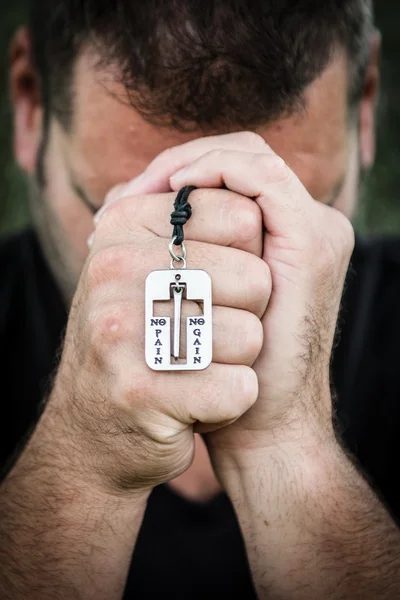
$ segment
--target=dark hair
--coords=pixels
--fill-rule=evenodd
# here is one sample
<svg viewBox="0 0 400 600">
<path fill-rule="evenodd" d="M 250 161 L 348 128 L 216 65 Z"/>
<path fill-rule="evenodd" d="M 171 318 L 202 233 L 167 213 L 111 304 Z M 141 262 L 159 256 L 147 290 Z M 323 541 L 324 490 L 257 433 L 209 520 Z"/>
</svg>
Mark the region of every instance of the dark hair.
<svg viewBox="0 0 400 600">
<path fill-rule="evenodd" d="M 73 67 L 80 51 L 91 44 L 99 55 L 99 66 L 118 65 L 119 78 L 128 90 L 131 102 L 148 120 L 181 128 L 199 127 L 205 130 L 222 125 L 247 127 L 260 124 L 301 108 L 304 89 L 320 75 L 338 49 L 345 49 L 349 59 L 349 101 L 353 103 L 359 99 L 368 58 L 369 43 L 373 24 L 371 0 L 33 0 L 31 23 L 35 56 L 42 79 L 45 103 L 67 127 L 70 123 L 73 105 Z"/>
</svg>

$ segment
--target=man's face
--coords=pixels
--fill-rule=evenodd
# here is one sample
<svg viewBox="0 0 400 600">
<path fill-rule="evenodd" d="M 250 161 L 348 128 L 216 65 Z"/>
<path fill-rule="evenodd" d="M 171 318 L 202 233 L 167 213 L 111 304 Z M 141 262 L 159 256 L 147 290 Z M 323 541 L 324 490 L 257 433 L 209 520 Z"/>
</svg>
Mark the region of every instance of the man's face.
<svg viewBox="0 0 400 600">
<path fill-rule="evenodd" d="M 107 191 L 116 184 L 128 181 L 141 173 L 154 158 L 165 149 L 204 135 L 200 130 L 186 134 L 173 129 L 148 124 L 130 105 L 123 87 L 115 83 L 110 72 L 102 72 L 94 67 L 94 58 L 88 51 L 78 58 L 75 71 L 73 121 L 70 131 L 65 131 L 56 119 L 52 118 L 43 162 L 45 181 L 44 187 L 39 188 L 35 171 L 42 138 L 41 111 L 40 102 L 31 102 L 32 115 L 28 120 L 29 100 L 22 101 L 17 90 L 13 90 L 15 113 L 15 148 L 17 160 L 31 176 L 34 200 L 33 206 L 39 233 L 47 256 L 67 300 L 71 299 L 88 252 L 87 240 L 93 229 L 93 213 L 102 206 Z M 360 167 L 369 167 L 373 157 L 373 94 L 361 102 L 360 117 L 349 118 L 348 101 L 348 65 L 344 54 L 338 54 L 319 79 L 307 89 L 304 112 L 254 129 L 290 166 L 316 200 L 332 204 L 351 218 L 354 211 L 358 194 Z M 12 70 L 10 83 L 15 84 Z M 215 130 L 213 134 L 228 132 Z"/>
</svg>

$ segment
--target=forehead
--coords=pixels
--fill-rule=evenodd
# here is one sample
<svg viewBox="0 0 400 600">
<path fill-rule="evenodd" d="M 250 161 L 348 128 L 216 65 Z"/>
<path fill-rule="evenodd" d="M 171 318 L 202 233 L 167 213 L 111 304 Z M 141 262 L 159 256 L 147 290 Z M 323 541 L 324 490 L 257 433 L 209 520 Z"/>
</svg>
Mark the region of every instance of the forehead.
<svg viewBox="0 0 400 600">
<path fill-rule="evenodd" d="M 67 163 L 75 178 L 94 197 L 103 197 L 107 190 L 118 182 L 127 181 L 142 172 L 155 156 L 166 149 L 204 135 L 203 131 L 182 132 L 172 128 L 149 123 L 131 106 L 126 91 L 121 84 L 116 83 L 113 73 L 109 70 L 101 71 L 95 67 L 95 58 L 89 53 L 84 53 L 78 58 L 74 80 L 74 116 L 71 130 L 65 137 L 64 151 Z M 320 77 L 309 86 L 304 96 L 304 110 L 287 118 L 279 119 L 266 125 L 254 128 L 279 155 L 283 157 L 315 198 L 322 198 L 331 192 L 344 176 L 347 162 L 348 118 L 348 105 L 347 101 L 348 79 L 347 61 L 344 55 L 338 53 Z M 210 134 L 227 133 L 225 129 L 206 132 Z"/>
</svg>

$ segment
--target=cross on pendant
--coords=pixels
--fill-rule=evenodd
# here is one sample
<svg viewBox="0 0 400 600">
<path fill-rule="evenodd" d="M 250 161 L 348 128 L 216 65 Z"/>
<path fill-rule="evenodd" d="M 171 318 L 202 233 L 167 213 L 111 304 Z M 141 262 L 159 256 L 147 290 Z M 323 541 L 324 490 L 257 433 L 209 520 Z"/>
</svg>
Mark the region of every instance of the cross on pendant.
<svg viewBox="0 0 400 600">
<path fill-rule="evenodd" d="M 186 289 L 186 283 L 180 283 L 181 275 L 177 274 L 175 277 L 176 282 L 171 285 L 171 299 L 173 299 L 174 305 L 173 327 L 172 338 L 172 350 L 171 355 L 177 362 L 180 358 L 180 344 L 182 325 L 182 301 L 185 295 Z M 198 320 L 202 324 L 204 320 L 199 317 L 193 317 L 190 319 L 198 324 Z M 197 357 L 196 360 L 197 364 L 201 364 L 201 357 Z M 204 300 L 193 300 L 193 301 L 202 304 Z M 201 345 L 200 339 L 198 340 L 200 347 Z"/>
<path fill-rule="evenodd" d="M 146 361 L 149 367 L 155 370 L 199 370 L 207 368 L 212 360 L 212 305 L 211 280 L 208 274 L 200 270 L 187 270 L 156 271 L 150 274 L 146 282 Z M 182 303 L 183 299 L 203 304 L 203 315 L 190 317 L 186 317 L 186 347 L 185 358 L 180 359 L 182 322 Z M 173 317 L 155 317 L 154 312 L 155 303 L 173 301 Z"/>
</svg>

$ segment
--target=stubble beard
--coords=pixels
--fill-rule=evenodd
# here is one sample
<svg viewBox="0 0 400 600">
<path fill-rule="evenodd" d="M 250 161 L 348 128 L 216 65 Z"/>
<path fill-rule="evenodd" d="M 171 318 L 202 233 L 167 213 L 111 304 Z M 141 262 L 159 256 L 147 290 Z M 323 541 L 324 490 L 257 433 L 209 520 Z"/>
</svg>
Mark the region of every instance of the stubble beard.
<svg viewBox="0 0 400 600">
<path fill-rule="evenodd" d="M 41 187 L 37 177 L 29 183 L 29 198 L 34 225 L 44 256 L 63 298 L 65 304 L 69 309 L 77 287 L 79 276 L 76 271 L 76 266 L 72 258 L 72 249 L 63 228 L 52 209 L 51 204 L 46 196 L 46 190 Z"/>
</svg>

